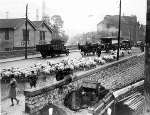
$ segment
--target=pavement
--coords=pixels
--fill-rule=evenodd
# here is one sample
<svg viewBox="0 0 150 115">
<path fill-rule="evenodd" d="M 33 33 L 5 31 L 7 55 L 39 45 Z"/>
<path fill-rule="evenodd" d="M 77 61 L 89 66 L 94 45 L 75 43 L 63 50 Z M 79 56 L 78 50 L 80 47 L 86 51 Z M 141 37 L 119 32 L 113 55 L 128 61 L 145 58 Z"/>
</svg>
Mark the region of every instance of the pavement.
<svg viewBox="0 0 150 115">
<path fill-rule="evenodd" d="M 21 56 L 23 57 L 16 57 L 4 59 L 0 59 L 0 63 L 4 63 L 9 62 L 21 60 L 25 60 L 25 56 Z M 35 55 L 28 55 L 27 58 L 29 59 L 39 57 L 41 57 L 41 54 L 37 54 Z M 71 52 L 76 52 L 80 50 L 78 50 L 71 50 Z"/>
<path fill-rule="evenodd" d="M 21 56 L 23 57 L 16 57 L 4 59 L 0 59 L 0 63 L 4 63 L 9 62 L 21 60 L 25 60 L 25 56 Z M 27 58 L 29 59 L 39 57 L 41 57 L 41 54 L 37 54 L 35 55 L 29 55 Z"/>
<path fill-rule="evenodd" d="M 19 104 L 16 104 L 15 100 L 14 102 L 14 106 L 11 106 L 11 102 L 10 98 L 6 98 L 5 100 L 0 101 L 0 115 L 27 115 L 29 114 L 25 113 L 25 96 L 22 94 L 18 95 L 17 94 L 17 99 L 19 99 Z M 11 61 L 25 60 L 25 57 L 23 56 L 21 57 L 17 57 L 5 59 L 1 59 L 0 62 L 0 63 L 13 62 Z M 35 55 L 30 55 L 29 54 L 28 59 L 39 57 L 41 57 L 41 54 L 37 54 Z"/>
<path fill-rule="evenodd" d="M 19 99 L 19 104 L 16 104 L 15 100 L 14 102 L 14 106 L 11 106 L 11 102 L 10 98 L 4 99 L 6 100 L 1 101 L 0 105 L 1 107 L 1 111 L 0 115 L 27 115 L 29 114 L 25 113 L 25 97 L 22 93 L 21 95 L 19 95 L 18 94 L 17 99 Z"/>
</svg>

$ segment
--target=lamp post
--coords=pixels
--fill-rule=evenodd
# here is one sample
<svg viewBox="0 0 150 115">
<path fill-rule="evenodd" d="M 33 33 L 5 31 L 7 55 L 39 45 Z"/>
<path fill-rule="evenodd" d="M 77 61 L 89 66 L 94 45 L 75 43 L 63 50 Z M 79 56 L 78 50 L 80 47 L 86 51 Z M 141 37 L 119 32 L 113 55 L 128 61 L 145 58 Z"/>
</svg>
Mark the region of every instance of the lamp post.
<svg viewBox="0 0 150 115">
<path fill-rule="evenodd" d="M 27 22 L 28 18 L 27 14 L 28 8 L 28 3 L 26 6 L 26 16 L 25 25 L 26 29 L 25 36 L 26 34 L 25 39 L 25 59 L 27 59 L 27 40 L 28 36 L 27 31 L 28 33 L 27 26 Z"/>
<path fill-rule="evenodd" d="M 120 43 L 120 31 L 121 19 L 121 0 L 120 0 L 120 4 L 119 7 L 120 5 L 119 10 L 119 19 L 118 32 L 118 42 L 117 55 L 117 60 L 119 60 L 119 55 Z"/>
</svg>

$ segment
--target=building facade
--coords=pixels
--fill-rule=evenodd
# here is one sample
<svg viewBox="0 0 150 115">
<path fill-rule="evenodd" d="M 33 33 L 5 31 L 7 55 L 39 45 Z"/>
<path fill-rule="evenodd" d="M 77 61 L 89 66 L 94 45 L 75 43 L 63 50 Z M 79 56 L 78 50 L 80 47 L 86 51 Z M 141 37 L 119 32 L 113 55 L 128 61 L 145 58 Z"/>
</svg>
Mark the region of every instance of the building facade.
<svg viewBox="0 0 150 115">
<path fill-rule="evenodd" d="M 33 22 L 37 29 L 35 34 L 36 38 L 35 43 L 38 44 L 46 44 L 50 43 L 50 42 L 52 39 L 52 35 L 53 31 L 48 24 L 43 21 L 33 21 Z"/>
<path fill-rule="evenodd" d="M 132 40 L 134 42 L 141 40 L 144 41 L 145 37 L 145 32 L 144 25 L 140 24 L 137 20 L 137 17 L 133 15 L 134 16 L 121 16 L 121 37 L 123 37 L 125 39 Z M 117 15 L 106 15 L 103 20 L 102 22 L 101 20 L 101 22 L 97 24 L 97 32 L 103 36 L 117 36 L 118 34 L 118 30 L 119 16 Z"/>
<path fill-rule="evenodd" d="M 26 33 L 25 18 L 18 18 L 16 19 L 0 19 L 0 51 L 4 51 L 19 50 L 24 49 L 25 47 Z M 27 23 L 27 44 L 28 48 L 33 48 L 38 44 L 45 43 L 49 43 L 51 41 L 52 37 L 52 30 L 48 25 L 41 21 L 35 22 L 37 23 L 30 21 L 28 18 Z"/>
</svg>

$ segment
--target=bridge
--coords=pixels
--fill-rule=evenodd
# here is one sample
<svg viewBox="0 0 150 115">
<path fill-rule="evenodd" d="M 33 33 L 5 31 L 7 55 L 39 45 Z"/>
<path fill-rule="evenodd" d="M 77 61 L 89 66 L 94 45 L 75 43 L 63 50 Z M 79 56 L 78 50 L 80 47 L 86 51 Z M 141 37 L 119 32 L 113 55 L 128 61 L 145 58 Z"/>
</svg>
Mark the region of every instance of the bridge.
<svg viewBox="0 0 150 115">
<path fill-rule="evenodd" d="M 86 71 L 87 72 L 77 74 L 70 83 L 65 80 L 59 81 L 55 84 L 52 84 L 43 88 L 35 89 L 29 89 L 24 91 L 25 99 L 25 110 L 27 113 L 34 114 L 41 114 L 39 113 L 45 106 L 49 105 L 53 105 L 53 107 L 57 106 L 65 111 L 69 112 L 68 115 L 72 112 L 71 111 L 64 107 L 63 103 L 64 101 L 64 97 L 65 97 L 67 93 L 80 88 L 82 84 L 82 81 L 89 80 L 100 82 L 105 88 L 110 90 L 114 95 L 115 98 L 109 101 L 109 96 L 106 100 L 110 103 L 106 103 L 103 101 L 92 110 L 88 110 L 88 112 L 92 115 L 107 115 L 106 111 L 107 112 L 108 108 L 111 108 L 112 112 L 115 113 L 119 115 L 119 111 L 118 113 L 116 113 L 116 108 L 119 108 L 121 104 L 130 109 L 132 113 L 136 112 L 140 115 L 142 108 L 139 108 L 142 106 L 144 99 L 143 94 L 144 72 L 144 53 L 140 53 L 142 54 L 132 56 L 122 59 L 121 60 L 106 64 L 104 66 L 98 67 L 94 69 Z M 84 110 L 81 112 L 85 112 Z"/>
</svg>

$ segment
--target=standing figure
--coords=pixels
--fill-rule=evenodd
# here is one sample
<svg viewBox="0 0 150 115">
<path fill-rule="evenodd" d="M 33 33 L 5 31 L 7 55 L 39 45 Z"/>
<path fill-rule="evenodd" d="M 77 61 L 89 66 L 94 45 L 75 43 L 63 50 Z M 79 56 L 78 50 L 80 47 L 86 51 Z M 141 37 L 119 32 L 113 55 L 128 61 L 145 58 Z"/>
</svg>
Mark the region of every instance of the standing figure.
<svg viewBox="0 0 150 115">
<path fill-rule="evenodd" d="M 40 74 L 43 80 L 43 82 L 46 82 L 46 73 L 44 71 L 44 66 L 41 66 Z"/>
<path fill-rule="evenodd" d="M 101 45 L 99 45 L 97 49 L 97 54 L 99 58 L 101 54 Z"/>
<path fill-rule="evenodd" d="M 38 77 L 37 79 L 37 77 L 34 73 L 34 71 L 31 71 L 31 74 L 29 78 L 30 85 L 31 89 L 34 85 L 34 89 L 36 86 Z"/>
<path fill-rule="evenodd" d="M 141 42 L 140 47 L 141 52 L 144 52 L 144 43 L 142 43 Z"/>
<path fill-rule="evenodd" d="M 18 105 L 19 101 L 16 97 L 16 92 L 17 82 L 15 78 L 14 79 L 14 74 L 12 74 L 11 76 L 10 85 L 9 83 L 10 88 L 9 92 L 9 96 L 11 99 L 11 104 L 12 102 L 11 106 L 15 106 L 14 105 L 13 99 L 15 99 Z"/>
</svg>

